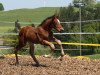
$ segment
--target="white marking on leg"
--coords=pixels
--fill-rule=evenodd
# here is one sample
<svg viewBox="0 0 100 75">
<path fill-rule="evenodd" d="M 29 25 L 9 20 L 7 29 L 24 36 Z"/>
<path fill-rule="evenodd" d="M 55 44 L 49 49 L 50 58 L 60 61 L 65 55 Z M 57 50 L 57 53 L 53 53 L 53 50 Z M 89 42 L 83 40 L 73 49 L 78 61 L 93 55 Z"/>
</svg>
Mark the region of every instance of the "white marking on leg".
<svg viewBox="0 0 100 75">
<path fill-rule="evenodd" d="M 52 44 L 51 42 L 50 46 L 54 51 L 55 48 L 54 44 Z"/>
<path fill-rule="evenodd" d="M 61 54 L 63 57 L 64 53 L 64 52 L 61 41 L 57 39 L 56 40 L 57 44 L 60 45 L 61 50 Z"/>
<path fill-rule="evenodd" d="M 56 40 L 57 44 L 60 45 L 61 45 L 61 41 L 60 40 Z"/>
</svg>

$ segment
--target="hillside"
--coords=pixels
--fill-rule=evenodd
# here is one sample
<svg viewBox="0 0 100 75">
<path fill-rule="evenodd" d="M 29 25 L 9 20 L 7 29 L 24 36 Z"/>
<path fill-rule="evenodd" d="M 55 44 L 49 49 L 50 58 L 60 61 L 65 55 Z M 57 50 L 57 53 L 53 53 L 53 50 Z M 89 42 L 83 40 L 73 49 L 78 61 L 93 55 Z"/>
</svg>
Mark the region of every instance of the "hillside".
<svg viewBox="0 0 100 75">
<path fill-rule="evenodd" d="M 59 10 L 59 8 L 55 7 L 40 7 L 42 8 L 30 9 L 19 9 L 7 11 L 1 11 L 0 14 L 0 21 L 8 21 L 13 22 L 17 19 L 20 19 L 18 20 L 28 22 L 30 20 L 34 21 L 35 22 L 40 22 L 46 18 L 47 17 L 55 13 L 56 10 Z"/>
<path fill-rule="evenodd" d="M 30 25 L 26 23 L 29 23 L 31 21 L 33 23 L 38 23 L 36 22 L 40 23 L 47 17 L 51 16 L 52 15 L 57 11 L 59 11 L 59 8 L 57 7 L 40 7 L 42 8 L 30 9 L 19 9 L 7 11 L 0 11 L 0 33 L 3 32 L 7 32 L 9 30 L 13 30 L 14 28 L 14 23 L 17 19 L 21 22 L 21 26 L 24 25 Z M 4 22 L 13 22 L 11 23 L 2 23 Z"/>
</svg>

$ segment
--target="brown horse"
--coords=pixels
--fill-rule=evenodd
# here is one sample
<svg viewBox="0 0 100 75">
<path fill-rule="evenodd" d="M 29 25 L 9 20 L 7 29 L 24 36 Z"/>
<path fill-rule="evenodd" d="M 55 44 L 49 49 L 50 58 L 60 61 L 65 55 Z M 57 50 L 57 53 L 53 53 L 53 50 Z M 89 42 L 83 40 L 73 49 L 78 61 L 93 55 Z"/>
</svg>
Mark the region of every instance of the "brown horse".
<svg viewBox="0 0 100 75">
<path fill-rule="evenodd" d="M 31 56 L 35 62 L 38 67 L 39 65 L 39 63 L 36 58 L 34 54 L 34 44 L 38 44 L 45 45 L 50 47 L 50 48 L 52 52 L 55 48 L 54 44 L 51 42 L 56 42 L 59 46 L 60 44 L 61 50 L 61 58 L 63 58 L 64 54 L 63 48 L 60 40 L 56 39 L 53 35 L 53 32 L 50 30 L 55 29 L 59 32 L 63 30 L 63 29 L 62 25 L 61 25 L 59 20 L 57 16 L 58 15 L 54 15 L 50 17 L 49 17 L 46 19 L 37 27 L 36 28 L 31 26 L 27 26 L 22 28 L 21 29 L 19 33 L 19 42 L 17 46 L 15 47 L 15 51 L 14 51 L 16 58 L 16 64 L 19 64 L 17 53 L 18 51 L 19 50 L 26 45 L 27 41 L 28 42 L 30 47 L 30 51 L 29 52 Z"/>
</svg>

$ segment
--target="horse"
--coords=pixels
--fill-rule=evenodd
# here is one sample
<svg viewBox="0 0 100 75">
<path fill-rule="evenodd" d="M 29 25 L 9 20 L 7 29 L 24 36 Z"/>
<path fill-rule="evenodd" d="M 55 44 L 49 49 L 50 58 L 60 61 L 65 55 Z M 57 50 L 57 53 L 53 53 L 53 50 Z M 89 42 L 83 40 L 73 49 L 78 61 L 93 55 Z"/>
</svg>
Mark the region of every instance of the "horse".
<svg viewBox="0 0 100 75">
<path fill-rule="evenodd" d="M 64 51 L 62 46 L 61 41 L 54 37 L 52 30 L 53 29 L 58 30 L 56 31 L 61 32 L 63 29 L 64 31 L 64 29 L 60 23 L 59 18 L 58 20 L 58 15 L 55 14 L 51 16 L 46 18 L 41 24 L 36 27 L 28 26 L 24 26 L 26 27 L 21 28 L 18 36 L 18 43 L 15 48 L 14 51 L 15 56 L 16 60 L 16 63 L 14 64 L 18 65 L 19 63 L 18 59 L 18 55 L 17 54 L 20 49 L 25 46 L 28 41 L 29 47 L 30 47 L 29 52 L 32 58 L 38 67 L 40 65 L 34 54 L 34 44 L 38 44 L 45 45 L 50 47 L 51 51 L 54 51 L 55 47 L 53 43 L 54 42 L 60 46 L 61 50 L 61 60 L 62 60 L 64 55 Z"/>
</svg>

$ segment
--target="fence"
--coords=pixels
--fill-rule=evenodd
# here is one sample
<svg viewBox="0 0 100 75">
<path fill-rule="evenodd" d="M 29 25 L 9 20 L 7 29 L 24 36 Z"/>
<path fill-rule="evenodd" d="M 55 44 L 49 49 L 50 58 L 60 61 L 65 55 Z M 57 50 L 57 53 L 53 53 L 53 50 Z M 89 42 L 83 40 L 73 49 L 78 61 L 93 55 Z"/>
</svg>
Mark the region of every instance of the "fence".
<svg viewBox="0 0 100 75">
<path fill-rule="evenodd" d="M 100 44 L 91 44 L 81 43 L 81 36 L 80 39 L 80 43 L 73 43 L 69 42 L 71 43 L 66 42 L 62 42 L 62 44 L 72 45 L 76 45 L 80 46 L 80 56 L 81 54 L 81 49 L 82 51 L 81 47 L 82 45 L 85 46 L 100 46 Z M 86 34 L 89 35 L 94 34 L 98 34 L 99 36 L 100 32 L 91 33 L 87 33 L 83 32 L 85 33 L 79 32 L 77 33 L 54 33 L 54 35 L 61 35 L 59 36 L 66 35 L 74 35 L 72 34 L 82 35 Z M 61 22 L 62 24 L 65 23 L 64 24 L 77 23 L 84 22 L 82 23 L 86 22 L 84 23 L 89 22 L 95 22 L 100 21 L 99 19 L 97 20 L 93 20 L 81 21 L 67 22 Z M 0 33 L 0 35 L 18 35 L 18 33 Z M 12 22 L 0 21 L 0 23 L 5 23 L 14 24 L 14 22 Z M 29 24 L 31 23 L 25 22 L 20 22 L 20 24 Z M 35 24 L 39 24 L 41 23 L 32 22 Z M 66 49 L 69 50 L 71 49 Z M 77 49 L 72 49 L 75 50 Z M 66 50 L 65 48 L 64 50 Z M 81 27 L 80 26 L 80 28 L 81 28 Z"/>
</svg>

